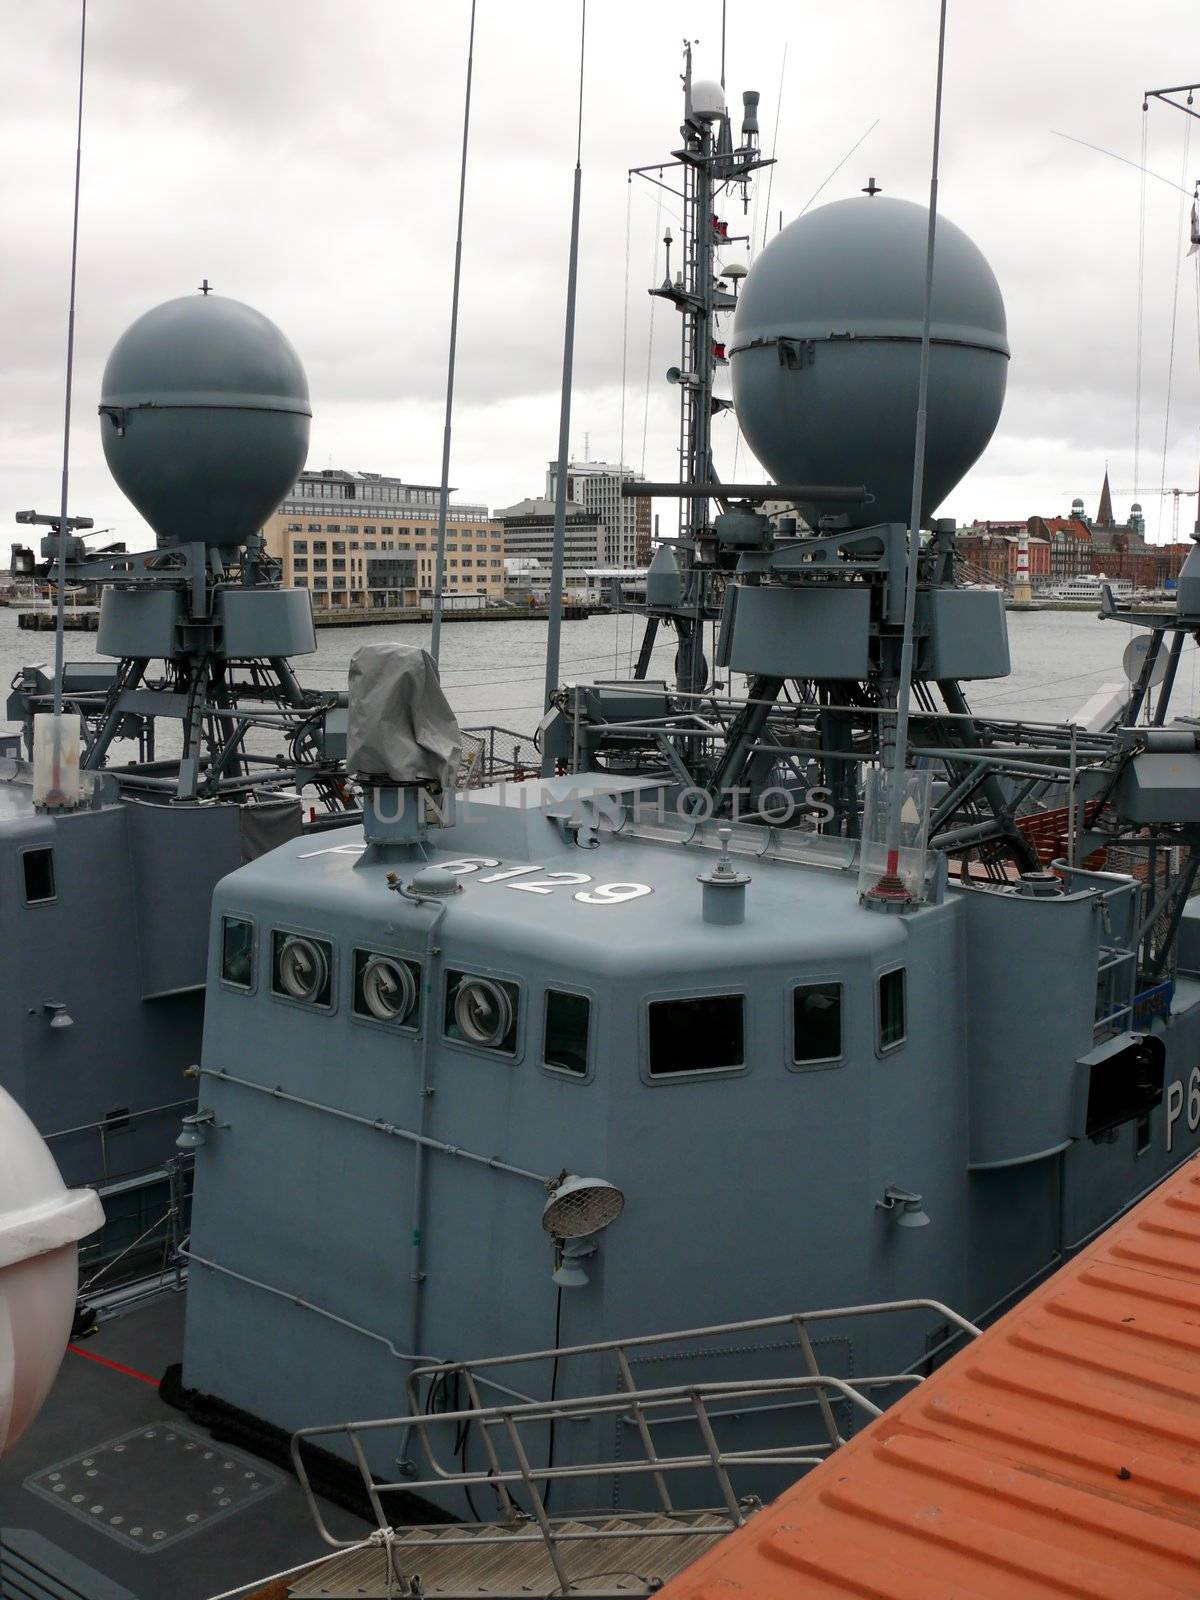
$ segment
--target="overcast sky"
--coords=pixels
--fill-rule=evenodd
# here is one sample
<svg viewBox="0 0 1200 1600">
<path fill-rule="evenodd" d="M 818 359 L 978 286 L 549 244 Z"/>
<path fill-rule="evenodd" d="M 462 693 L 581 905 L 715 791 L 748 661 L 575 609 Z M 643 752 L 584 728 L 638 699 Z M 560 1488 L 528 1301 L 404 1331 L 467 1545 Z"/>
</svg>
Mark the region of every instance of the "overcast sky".
<svg viewBox="0 0 1200 1600">
<path fill-rule="evenodd" d="M 309 465 L 373 469 L 431 483 L 438 478 L 469 0 L 91 0 L 85 113 L 71 507 L 138 544 L 146 531 L 106 474 L 95 415 L 102 367 L 114 340 L 141 311 L 208 280 L 274 318 L 295 344 L 308 371 L 314 415 Z M 1129 167 L 1053 135 L 1056 129 L 1138 161 L 1142 90 L 1200 75 L 1194 0 L 950 0 L 940 209 L 971 234 L 993 264 L 1006 300 L 1012 353 L 1006 410 L 989 450 L 942 510 L 963 519 L 1063 513 L 1076 493 L 1093 509 L 1107 459 L 1120 516 L 1133 496 L 1140 176 Z M 578 56 L 577 0 L 479 0 L 452 479 L 462 496 L 499 506 L 540 490 L 556 440 Z M 662 374 L 678 357 L 675 313 L 647 299 L 665 214 L 648 186 L 626 184 L 626 168 L 664 156 L 679 137 L 681 38 L 695 38 L 698 75 L 718 75 L 721 0 L 591 0 L 585 81 L 582 255 L 573 411 L 573 448 L 675 477 L 675 395 Z M 820 202 L 856 193 L 872 174 L 890 195 L 927 199 L 936 0 L 730 0 L 727 60 L 731 104 L 758 87 L 764 143 L 779 135 L 769 214 L 761 180 L 757 230 L 795 216 L 865 130 L 879 124 L 821 193 Z M 78 0 L 9 1 L 0 28 L 3 339 L 0 344 L 0 520 L 25 506 L 58 507 L 78 36 Z M 1155 104 L 1148 117 L 1148 162 L 1146 225 L 1140 485 L 1151 537 L 1159 530 L 1159 485 L 1195 487 L 1200 446 L 1200 256 L 1181 263 L 1165 465 L 1163 446 L 1175 281 L 1186 246 L 1186 186 L 1200 173 L 1200 123 Z M 732 470 L 735 426 L 718 421 L 718 470 Z M 1182 502 L 1185 532 L 1197 514 L 1195 498 Z M 628 341 L 622 356 L 628 237 Z"/>
</svg>

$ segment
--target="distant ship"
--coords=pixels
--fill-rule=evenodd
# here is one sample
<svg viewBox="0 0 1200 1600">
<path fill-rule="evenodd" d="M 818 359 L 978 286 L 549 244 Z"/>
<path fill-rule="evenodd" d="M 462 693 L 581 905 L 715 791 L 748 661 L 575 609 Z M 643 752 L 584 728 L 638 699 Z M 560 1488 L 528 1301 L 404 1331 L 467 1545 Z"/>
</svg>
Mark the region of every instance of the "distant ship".
<svg viewBox="0 0 1200 1600">
<path fill-rule="evenodd" d="M 1116 599 L 1130 600 L 1135 598 L 1135 587 L 1131 579 L 1109 578 L 1102 573 L 1078 575 L 1061 584 L 1040 591 L 1040 598 L 1068 601 L 1090 602 L 1098 605 L 1102 598 L 1105 587 L 1110 589 Z"/>
</svg>

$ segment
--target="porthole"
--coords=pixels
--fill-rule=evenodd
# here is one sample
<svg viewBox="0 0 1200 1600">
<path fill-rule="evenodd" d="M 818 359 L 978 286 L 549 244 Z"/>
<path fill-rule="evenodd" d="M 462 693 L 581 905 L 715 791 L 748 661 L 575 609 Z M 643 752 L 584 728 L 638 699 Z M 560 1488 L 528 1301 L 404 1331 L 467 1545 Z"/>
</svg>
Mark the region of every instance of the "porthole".
<svg viewBox="0 0 1200 1600">
<path fill-rule="evenodd" d="M 275 932 L 274 939 L 273 988 L 276 993 L 292 1000 L 312 1005 L 329 1006 L 331 999 L 331 947 L 326 942 L 300 935 Z"/>
<path fill-rule="evenodd" d="M 420 967 L 399 957 L 363 951 L 355 951 L 354 1013 L 382 1022 L 398 1025 L 415 1025 L 417 1018 Z"/>
<path fill-rule="evenodd" d="M 454 1009 L 455 1020 L 467 1041 L 489 1048 L 497 1047 L 511 1028 L 513 1019 L 511 1002 L 502 988 L 486 979 L 469 979 L 460 984 L 455 996 Z"/>
<path fill-rule="evenodd" d="M 449 972 L 447 978 L 445 1027 L 449 1038 L 480 1048 L 513 1053 L 516 1048 L 518 1007 L 518 992 L 516 984 L 460 972 Z"/>
</svg>

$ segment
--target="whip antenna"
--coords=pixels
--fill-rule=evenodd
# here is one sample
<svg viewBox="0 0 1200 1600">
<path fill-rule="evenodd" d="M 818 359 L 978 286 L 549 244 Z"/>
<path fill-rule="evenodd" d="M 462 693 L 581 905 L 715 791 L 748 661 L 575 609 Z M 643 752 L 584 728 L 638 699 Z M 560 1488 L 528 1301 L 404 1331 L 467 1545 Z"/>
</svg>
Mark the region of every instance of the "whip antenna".
<svg viewBox="0 0 1200 1600">
<path fill-rule="evenodd" d="M 442 463 L 439 498 L 430 652 L 435 664 L 439 663 L 445 566 L 445 543 L 449 481 L 454 383 L 460 290 L 465 195 L 473 69 L 473 50 L 476 14 L 476 0 L 472 0 L 470 17 L 455 254 L 453 279 Z"/>
<path fill-rule="evenodd" d="M 77 123 L 67 341 L 62 468 L 58 547 L 53 711 L 56 718 L 62 714 L 63 694 L 65 611 L 65 566 L 68 531 L 69 466 L 79 219 L 81 178 L 81 156 L 87 0 L 81 0 L 81 13 Z M 56 791 L 60 787 L 57 771 L 52 785 Z"/>
<path fill-rule="evenodd" d="M 563 358 L 560 418 L 556 479 L 545 681 L 545 705 L 549 705 L 551 695 L 558 686 L 564 561 L 568 462 L 581 191 L 581 152 L 586 30 L 586 0 L 582 0 L 581 9 L 577 146 L 574 178 Z M 543 760 L 543 775 L 548 775 L 551 759 L 548 751 Z"/>
</svg>

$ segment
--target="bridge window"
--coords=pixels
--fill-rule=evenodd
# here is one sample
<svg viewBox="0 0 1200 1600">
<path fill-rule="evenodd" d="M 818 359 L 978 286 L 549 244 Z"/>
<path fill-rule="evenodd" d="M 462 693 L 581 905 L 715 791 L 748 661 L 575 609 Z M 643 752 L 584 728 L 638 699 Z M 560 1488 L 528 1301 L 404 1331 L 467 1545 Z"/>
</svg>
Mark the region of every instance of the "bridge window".
<svg viewBox="0 0 1200 1600">
<path fill-rule="evenodd" d="M 650 1076 L 655 1077 L 726 1070 L 744 1065 L 744 997 L 740 995 L 710 995 L 651 1002 L 649 1008 Z"/>
<path fill-rule="evenodd" d="M 221 979 L 224 983 L 248 991 L 254 987 L 254 970 L 255 934 L 254 923 L 247 919 L 227 916 L 222 919 Z"/>
<path fill-rule="evenodd" d="M 325 1008 L 332 1008 L 333 947 L 327 941 L 277 930 L 273 934 L 272 991 L 275 995 L 293 1001 Z"/>
<path fill-rule="evenodd" d="M 56 898 L 53 852 L 52 848 L 26 850 L 22 856 L 25 902 L 30 905 L 52 901 Z"/>
<path fill-rule="evenodd" d="M 590 1015 L 590 1001 L 585 995 L 552 989 L 547 991 L 543 1061 L 546 1066 L 581 1077 L 588 1072 L 588 1046 Z"/>
<path fill-rule="evenodd" d="M 519 991 L 516 984 L 451 969 L 447 972 L 444 1029 L 448 1039 L 480 1048 L 512 1055 L 516 1052 L 519 1012 Z"/>
<path fill-rule="evenodd" d="M 798 1065 L 825 1063 L 838 1059 L 841 1054 L 841 1019 L 842 985 L 836 981 L 796 986 L 793 992 L 793 1061 Z"/>
<path fill-rule="evenodd" d="M 883 1052 L 898 1046 L 906 1038 L 906 1017 L 905 968 L 898 968 L 881 975 L 878 980 L 877 1033 L 879 1051 Z"/>
<path fill-rule="evenodd" d="M 353 1009 L 356 1016 L 403 1027 L 415 1028 L 419 1021 L 419 1005 L 421 969 L 418 963 L 395 956 L 380 954 L 365 950 L 355 950 L 355 975 Z"/>
</svg>

